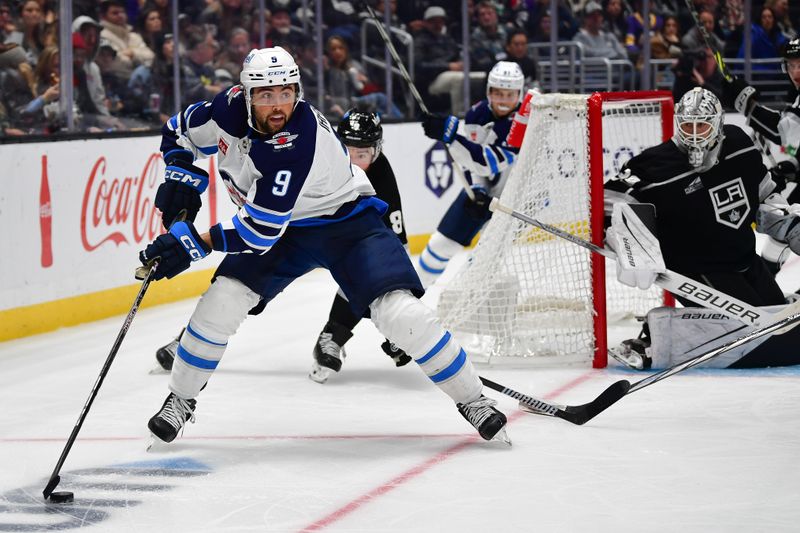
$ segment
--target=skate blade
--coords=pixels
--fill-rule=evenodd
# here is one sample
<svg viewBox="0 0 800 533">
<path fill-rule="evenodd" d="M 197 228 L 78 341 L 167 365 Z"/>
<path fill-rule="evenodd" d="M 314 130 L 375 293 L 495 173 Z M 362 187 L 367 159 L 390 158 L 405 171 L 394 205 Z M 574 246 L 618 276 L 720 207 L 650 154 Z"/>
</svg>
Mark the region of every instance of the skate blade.
<svg viewBox="0 0 800 533">
<path fill-rule="evenodd" d="M 499 442 L 510 447 L 512 446 L 512 442 L 507 433 L 505 427 L 504 427 L 494 435 L 491 440 L 493 442 Z"/>
<path fill-rule="evenodd" d="M 626 367 L 635 370 L 642 370 L 644 366 L 643 361 L 640 357 L 634 357 L 628 358 L 619 353 L 614 350 L 608 350 L 608 354 L 614 359 Z"/>
<path fill-rule="evenodd" d="M 317 383 L 322 384 L 326 382 L 333 371 L 330 369 L 321 366 L 315 362 L 314 362 L 308 376 L 311 380 Z"/>
<path fill-rule="evenodd" d="M 150 375 L 169 374 L 172 372 L 168 370 L 167 370 L 160 366 L 160 364 L 158 364 L 147 373 Z"/>
</svg>

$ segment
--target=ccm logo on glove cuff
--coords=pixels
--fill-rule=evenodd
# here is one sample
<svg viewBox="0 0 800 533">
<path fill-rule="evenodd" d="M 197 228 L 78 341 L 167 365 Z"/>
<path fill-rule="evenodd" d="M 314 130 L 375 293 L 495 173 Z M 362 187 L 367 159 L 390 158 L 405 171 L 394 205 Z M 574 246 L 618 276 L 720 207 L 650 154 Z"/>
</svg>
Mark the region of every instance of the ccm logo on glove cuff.
<svg viewBox="0 0 800 533">
<path fill-rule="evenodd" d="M 187 185 L 197 190 L 201 193 L 205 191 L 208 185 L 208 178 L 197 174 L 190 173 L 179 167 L 167 166 L 165 173 L 165 179 L 179 182 Z"/>
</svg>

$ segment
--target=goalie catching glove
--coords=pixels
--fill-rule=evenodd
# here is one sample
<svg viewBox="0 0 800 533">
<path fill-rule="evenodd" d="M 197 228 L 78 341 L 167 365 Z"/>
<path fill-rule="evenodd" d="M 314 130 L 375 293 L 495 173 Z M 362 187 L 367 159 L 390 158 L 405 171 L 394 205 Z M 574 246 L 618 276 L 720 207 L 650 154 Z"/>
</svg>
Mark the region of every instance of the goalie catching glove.
<svg viewBox="0 0 800 533">
<path fill-rule="evenodd" d="M 190 267 L 191 262 L 204 258 L 213 250 L 204 242 L 191 222 L 175 222 L 167 233 L 159 236 L 143 250 L 139 254 L 139 258 L 142 264 L 149 267 L 153 261 L 158 260 L 158 265 L 154 273 L 153 279 L 158 280 L 165 278 L 171 279 Z"/>
<path fill-rule="evenodd" d="M 611 225 L 606 232 L 606 245 L 617 254 L 617 280 L 626 285 L 643 289 L 648 289 L 655 281 L 658 275 L 667 271 L 661 252 L 659 242 L 655 235 L 655 207 L 651 204 L 630 204 L 622 202 L 614 204 L 611 220 Z"/>
<path fill-rule="evenodd" d="M 759 207 L 756 216 L 756 230 L 769 236 L 782 243 L 788 244 L 794 254 L 800 254 L 800 204 L 789 205 L 779 193 L 771 193 Z"/>
</svg>

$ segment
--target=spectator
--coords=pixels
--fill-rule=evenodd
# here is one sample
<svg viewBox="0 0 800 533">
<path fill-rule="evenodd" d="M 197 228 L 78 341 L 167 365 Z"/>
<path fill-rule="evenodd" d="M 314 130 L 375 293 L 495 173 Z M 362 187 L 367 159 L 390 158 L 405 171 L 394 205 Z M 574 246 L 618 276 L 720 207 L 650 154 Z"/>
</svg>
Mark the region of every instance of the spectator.
<svg viewBox="0 0 800 533">
<path fill-rule="evenodd" d="M 271 22 L 271 30 L 266 34 L 267 46 L 279 46 L 288 50 L 292 50 L 308 38 L 305 35 L 291 27 L 291 22 L 289 10 L 284 7 L 277 7 L 272 11 Z"/>
<path fill-rule="evenodd" d="M 95 60 L 101 74 L 102 85 L 107 98 L 105 105 L 106 113 L 115 116 L 136 116 L 141 114 L 143 107 L 143 102 L 133 97 L 128 86 L 128 80 L 120 78 L 113 66 L 117 54 L 111 44 L 103 40 L 100 44 Z"/>
<path fill-rule="evenodd" d="M 15 43 L 22 47 L 26 54 L 26 62 L 33 66 L 37 64 L 38 57 L 45 47 L 55 45 L 57 38 L 53 27 L 46 24 L 42 8 L 38 0 L 25 0 L 22 4 L 20 18 L 17 24 L 17 30 L 6 37 L 6 42 Z"/>
<path fill-rule="evenodd" d="M 449 111 L 453 105 L 462 108 L 463 90 L 463 63 L 460 58 L 461 52 L 459 46 L 454 39 L 445 32 L 446 16 L 445 10 L 438 6 L 432 6 L 425 9 L 423 27 L 415 38 L 415 61 L 417 86 L 424 98 L 428 107 L 436 111 Z M 443 98 L 449 94 L 449 101 Z"/>
<path fill-rule="evenodd" d="M 506 40 L 505 51 L 499 59 L 517 63 L 520 67 L 525 77 L 525 88 L 531 88 L 536 85 L 537 75 L 537 69 L 535 61 L 528 55 L 528 42 L 527 35 L 523 29 L 517 29 L 509 32 Z"/>
<path fill-rule="evenodd" d="M 142 10 L 154 9 L 158 11 L 162 22 L 162 26 L 165 31 L 171 31 L 172 23 L 170 8 L 170 0 L 145 0 Z M 181 14 L 186 14 L 186 6 L 182 4 L 180 8 Z"/>
<path fill-rule="evenodd" d="M 790 16 L 788 0 L 766 0 L 765 7 L 772 9 L 774 16 L 776 25 L 780 31 L 787 40 L 793 39 L 796 35 Z"/>
<path fill-rule="evenodd" d="M 207 29 L 203 27 L 193 27 L 186 33 L 187 43 L 187 48 L 182 65 L 181 72 L 186 85 L 182 91 L 182 98 L 189 102 L 195 102 L 205 100 L 210 100 L 223 88 L 213 84 L 214 72 L 212 61 L 219 46 Z"/>
<path fill-rule="evenodd" d="M 77 17 L 73 22 L 72 27 L 73 33 L 79 33 L 83 39 L 87 49 L 86 56 L 86 60 L 83 64 L 83 68 L 89 92 L 95 107 L 103 112 L 107 107 L 106 94 L 103 85 L 101 73 L 98 64 L 94 61 L 99 45 L 99 34 L 102 28 L 100 24 L 92 18 L 86 15 Z"/>
<path fill-rule="evenodd" d="M 0 43 L 5 43 L 8 36 L 17 31 L 17 28 L 14 22 L 11 9 L 11 3 L 6 0 L 2 0 L 0 3 Z"/>
<path fill-rule="evenodd" d="M 548 17 L 548 24 L 550 20 L 550 0 L 525 0 L 529 10 L 528 23 L 528 35 L 531 36 L 533 41 L 538 40 L 534 36 L 542 37 L 542 18 Z M 577 33 L 579 26 L 570 9 L 564 4 L 562 0 L 559 0 L 557 11 L 558 19 L 558 40 L 570 40 Z M 550 32 L 549 27 L 545 33 L 549 36 Z"/>
<path fill-rule="evenodd" d="M 761 10 L 759 22 L 751 24 L 751 37 L 752 41 L 751 52 L 753 59 L 763 59 L 780 57 L 780 52 L 782 48 L 788 41 L 776 24 L 774 12 L 769 7 L 765 7 Z M 774 66 L 758 64 L 754 64 L 752 69 L 761 70 L 765 70 L 774 68 Z M 745 54 L 744 42 L 743 42 L 736 57 L 743 58 Z"/>
<path fill-rule="evenodd" d="M 21 135 L 32 131 L 37 121 L 33 116 L 23 114 L 24 109 L 28 106 L 35 94 L 31 89 L 31 83 L 22 73 L 18 67 L 25 64 L 29 76 L 33 81 L 33 72 L 25 62 L 25 55 L 20 47 L 13 43 L 1 46 L 8 46 L 13 47 L 0 55 L 0 97 L 0 107 L 2 111 L 0 119 L 2 132 L 6 135 Z M 56 90 L 54 99 L 58 99 L 58 91 Z M 51 95 L 47 96 L 52 99 Z"/>
<path fill-rule="evenodd" d="M 484 0 L 477 4 L 476 10 L 477 12 L 478 24 L 472 32 L 470 41 L 471 61 L 471 70 L 484 72 L 488 73 L 498 60 L 498 56 L 503 53 L 507 35 L 505 29 L 499 23 L 497 10 L 491 2 Z"/>
<path fill-rule="evenodd" d="M 340 118 L 344 115 L 344 111 L 355 105 L 364 111 L 374 112 L 394 118 L 402 118 L 402 113 L 394 106 L 389 110 L 385 93 L 377 92 L 377 86 L 368 79 L 362 66 L 350 57 L 349 49 L 344 38 L 340 36 L 331 36 L 326 43 L 326 112 Z"/>
<path fill-rule="evenodd" d="M 588 58 L 625 59 L 627 56 L 626 50 L 618 40 L 611 34 L 602 30 L 603 18 L 603 9 L 596 1 L 590 0 L 586 5 L 584 11 L 583 26 L 573 40 L 583 45 L 583 50 L 584 56 Z"/>
<path fill-rule="evenodd" d="M 652 12 L 650 13 L 649 30 L 645 32 L 645 26 L 641 10 L 642 0 L 634 0 L 633 4 L 634 12 L 627 17 L 627 30 L 625 38 L 625 45 L 630 59 L 634 62 L 638 60 L 641 49 L 640 44 L 644 35 L 649 39 L 661 28 L 662 22 L 661 17 Z"/>
<path fill-rule="evenodd" d="M 531 36 L 531 41 L 535 43 L 547 43 L 551 42 L 551 18 L 549 10 L 543 12 L 541 17 L 538 19 L 538 23 L 535 29 L 532 33 L 529 32 Z M 544 52 L 545 57 L 549 57 L 549 52 Z M 539 52 L 542 54 L 543 50 Z"/>
<path fill-rule="evenodd" d="M 234 28 L 245 28 L 250 27 L 252 18 L 250 11 L 246 11 L 243 7 L 243 0 L 213 0 L 203 11 L 199 18 L 200 22 L 213 25 L 217 28 L 218 35 L 228 39 Z"/>
<path fill-rule="evenodd" d="M 155 42 L 156 36 L 164 31 L 164 26 L 160 12 L 156 7 L 151 5 L 142 9 L 139 14 L 137 21 L 136 29 L 148 47 L 155 53 Z"/>
<path fill-rule="evenodd" d="M 655 34 L 651 40 L 651 57 L 654 59 L 672 59 L 680 57 L 683 53 L 683 50 L 679 33 L 678 18 L 673 15 L 667 15 L 664 19 L 662 29 Z"/>
<path fill-rule="evenodd" d="M 238 81 L 242 66 L 245 58 L 251 50 L 250 36 L 248 31 L 243 28 L 237 27 L 232 30 L 227 44 L 215 62 L 215 69 L 223 69 L 229 72 Z"/>
<path fill-rule="evenodd" d="M 623 10 L 622 0 L 603 0 L 604 12 L 604 19 L 602 29 L 607 32 L 612 34 L 620 43 L 624 42 L 627 32 L 627 18 Z"/>
<path fill-rule="evenodd" d="M 673 96 L 676 103 L 687 92 L 695 87 L 702 87 L 709 90 L 719 97 L 722 93 L 722 79 L 711 48 L 703 47 L 695 50 L 687 50 L 678 61 L 674 69 L 675 73 L 675 82 L 673 86 Z"/>
<path fill-rule="evenodd" d="M 108 41 L 117 53 L 117 57 L 115 61 L 115 69 L 123 79 L 129 79 L 132 71 L 135 67 L 142 64 L 150 65 L 155 54 L 145 43 L 141 35 L 135 32 L 127 22 L 127 16 L 123 0 L 103 0 L 100 5 L 100 17 L 103 28 L 99 37 Z"/>
<path fill-rule="evenodd" d="M 717 50 L 724 50 L 724 42 L 714 33 L 715 27 L 715 18 L 712 12 L 704 8 L 698 13 L 698 17 L 701 23 L 710 36 L 712 41 L 711 45 Z M 695 50 L 706 46 L 705 40 L 700 32 L 699 28 L 694 24 L 691 29 L 686 33 L 682 39 L 682 47 L 686 50 Z"/>
<path fill-rule="evenodd" d="M 360 28 L 358 14 L 355 7 L 357 1 L 341 0 L 324 0 L 322 9 L 323 11 L 323 19 L 329 30 L 327 36 L 337 35 L 342 37 L 349 43 L 357 43 L 359 38 L 359 30 Z"/>
<path fill-rule="evenodd" d="M 155 53 L 153 62 L 151 66 L 141 65 L 134 70 L 128 83 L 129 93 L 133 99 L 141 104 L 143 116 L 158 124 L 165 122 L 176 111 L 175 106 L 173 76 L 174 41 L 171 33 L 163 33 L 155 36 Z M 186 81 L 182 79 L 182 88 Z"/>
</svg>

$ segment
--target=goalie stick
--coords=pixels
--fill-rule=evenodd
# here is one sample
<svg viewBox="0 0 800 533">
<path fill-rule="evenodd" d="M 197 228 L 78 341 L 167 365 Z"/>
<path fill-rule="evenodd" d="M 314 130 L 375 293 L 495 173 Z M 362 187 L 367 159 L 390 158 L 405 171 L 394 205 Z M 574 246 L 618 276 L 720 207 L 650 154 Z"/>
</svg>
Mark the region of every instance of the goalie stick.
<svg viewBox="0 0 800 533">
<path fill-rule="evenodd" d="M 659 274 L 655 281 L 656 285 L 676 295 L 682 296 L 706 308 L 715 310 L 748 325 L 761 326 L 772 322 L 772 314 L 697 281 L 667 269 L 666 273 Z M 558 228 L 539 221 L 500 203 L 497 198 L 491 198 L 490 209 L 495 212 L 499 211 L 539 228 L 545 231 L 612 260 L 616 260 L 617 256 L 615 252 L 609 249 L 603 248 Z"/>
<path fill-rule="evenodd" d="M 145 271 L 141 286 L 128 313 L 97 379 L 70 435 L 46 486 L 42 492 L 45 499 L 49 498 L 60 481 L 60 471 L 73 445 L 103 382 L 137 312 L 147 290 L 158 265 L 157 260 Z M 136 275 L 143 273 L 140 266 Z"/>
<path fill-rule="evenodd" d="M 429 115 L 429 111 L 408 72 L 404 64 L 386 31 L 369 2 L 364 2 L 363 5 L 366 10 L 375 23 L 381 37 L 390 53 L 411 93 L 423 113 Z M 475 195 L 459 164 L 454 159 L 447 144 L 443 143 L 449 162 L 470 200 L 475 201 Z"/>
<path fill-rule="evenodd" d="M 558 406 L 547 404 L 498 385 L 498 388 L 488 384 L 487 380 L 481 379 L 487 386 L 521 401 L 520 406 L 524 411 L 545 416 L 556 416 L 580 426 L 599 414 L 625 396 L 718 356 L 751 341 L 771 333 L 779 333 L 795 327 L 800 321 L 800 300 L 773 314 L 770 323 L 713 349 L 631 384 L 628 380 L 620 380 L 611 385 L 594 400 L 581 406 Z M 561 416 L 561 411 L 569 416 Z"/>
</svg>

